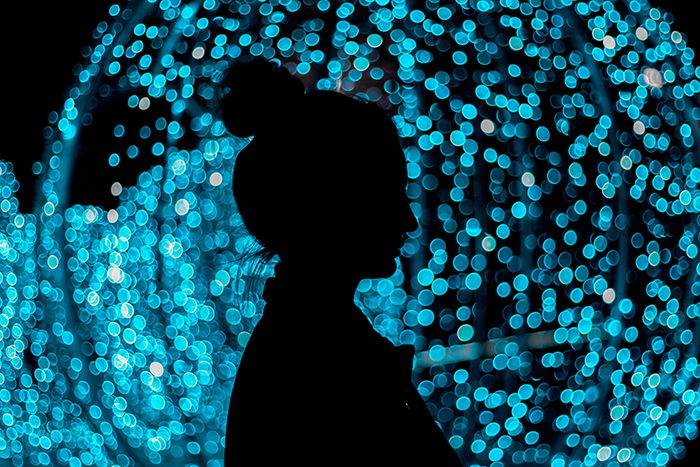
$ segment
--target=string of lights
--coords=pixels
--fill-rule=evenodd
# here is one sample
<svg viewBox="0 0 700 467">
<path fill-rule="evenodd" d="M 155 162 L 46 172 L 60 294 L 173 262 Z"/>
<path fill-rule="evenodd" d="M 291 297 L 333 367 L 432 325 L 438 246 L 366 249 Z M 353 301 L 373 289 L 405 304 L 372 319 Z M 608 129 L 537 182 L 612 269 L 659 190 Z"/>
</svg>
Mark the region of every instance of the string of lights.
<svg viewBox="0 0 700 467">
<path fill-rule="evenodd" d="M 260 294 L 273 269 L 249 258 L 257 246 L 238 215 L 230 184 L 237 153 L 249 142 L 227 133 L 216 112 L 219 84 L 230 63 L 245 53 L 276 61 L 301 78 L 308 87 L 361 95 L 389 110 L 403 140 L 409 176 L 407 192 L 420 226 L 405 243 L 393 277 L 361 281 L 355 300 L 379 332 L 395 343 L 416 346 L 415 383 L 447 438 L 467 465 L 664 465 L 684 455 L 684 441 L 698 437 L 698 306 L 699 116 L 700 69 L 693 65 L 694 54 L 669 14 L 643 0 L 357 0 L 342 2 L 299 0 L 123 0 L 108 7 L 111 20 L 98 23 L 62 109 L 50 113 L 44 157 L 32 167 L 40 179 L 33 213 L 19 212 L 12 164 L 0 161 L 0 459 L 12 465 L 222 465 L 228 400 L 243 350 L 265 306 Z M 132 187 L 115 180 L 110 189 L 119 204 L 113 209 L 71 201 L 71 192 L 81 188 L 74 175 L 87 158 L 101 157 L 110 168 L 138 159 L 154 161 Z M 108 137 L 87 145 L 90 134 L 108 128 Z"/>
</svg>

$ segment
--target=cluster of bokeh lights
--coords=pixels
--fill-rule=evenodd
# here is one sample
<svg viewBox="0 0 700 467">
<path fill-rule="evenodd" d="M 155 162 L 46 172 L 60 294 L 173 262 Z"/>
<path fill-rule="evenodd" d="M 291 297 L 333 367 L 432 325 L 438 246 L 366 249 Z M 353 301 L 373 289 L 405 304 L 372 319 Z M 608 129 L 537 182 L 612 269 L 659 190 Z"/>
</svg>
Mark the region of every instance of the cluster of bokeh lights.
<svg viewBox="0 0 700 467">
<path fill-rule="evenodd" d="M 303 79 L 307 87 L 365 95 L 391 112 L 404 142 L 409 174 L 408 194 L 421 225 L 403 247 L 399 270 L 390 278 L 361 281 L 356 300 L 378 331 L 394 342 L 416 345 L 415 383 L 464 465 L 664 465 L 684 455 L 684 442 L 699 435 L 698 348 L 694 338 L 699 320 L 698 248 L 700 161 L 697 157 L 700 75 L 683 35 L 672 29 L 672 17 L 642 0 L 464 0 L 456 1 L 364 0 L 343 2 L 283 0 L 132 0 L 109 6 L 112 21 L 98 24 L 62 110 L 50 114 L 44 160 L 33 167 L 41 179 L 34 213 L 19 213 L 11 164 L 0 163 L 0 459 L 16 465 L 222 465 L 228 399 L 242 352 L 264 306 L 259 292 L 272 267 L 257 268 L 247 255 L 255 245 L 237 213 L 230 186 L 236 154 L 248 141 L 229 135 L 216 114 L 218 83 L 230 62 L 245 53 L 276 60 Z M 135 186 L 110 185 L 121 204 L 115 209 L 66 204 L 82 136 L 96 126 L 108 126 L 124 151 L 105 149 L 110 167 L 148 155 L 162 163 L 140 174 Z M 143 114 L 138 124 L 99 110 L 110 101 Z"/>
</svg>

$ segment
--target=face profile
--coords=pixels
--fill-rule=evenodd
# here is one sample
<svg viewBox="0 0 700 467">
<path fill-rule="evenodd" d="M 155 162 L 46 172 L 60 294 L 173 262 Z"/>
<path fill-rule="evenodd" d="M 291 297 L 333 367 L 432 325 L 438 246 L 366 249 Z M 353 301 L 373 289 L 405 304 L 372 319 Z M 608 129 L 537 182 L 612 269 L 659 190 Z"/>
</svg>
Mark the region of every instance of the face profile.
<svg viewBox="0 0 700 467">
<path fill-rule="evenodd" d="M 459 466 L 459 461 L 411 381 L 414 348 L 408 344 L 397 348 L 377 333 L 353 300 L 360 279 L 391 277 L 406 233 L 419 228 L 406 195 L 407 168 L 396 128 L 388 114 L 374 103 L 332 91 L 305 90 L 301 82 L 283 68 L 261 59 L 237 60 L 223 83 L 231 89 L 220 104 L 223 122 L 236 137 L 254 136 L 236 158 L 232 183 L 233 195 L 245 226 L 263 248 L 263 258 L 278 255 L 274 276 L 265 283 L 263 314 L 247 344 L 236 375 L 229 408 L 226 431 L 225 466 L 232 467 L 303 464 L 308 466 L 347 465 Z"/>
<path fill-rule="evenodd" d="M 407 179 L 406 164 L 395 126 L 388 115 L 376 104 L 332 91 L 303 91 L 303 85 L 284 69 L 259 59 L 240 63 L 231 70 L 227 83 L 231 90 L 221 105 L 224 123 L 238 136 L 255 135 L 252 142 L 240 152 L 234 171 L 233 193 L 244 221 L 249 230 L 269 252 L 279 255 L 281 262 L 324 263 L 321 267 L 340 267 L 344 275 L 358 279 L 365 277 L 386 277 L 394 273 L 396 256 L 406 233 L 417 229 L 417 223 L 409 206 L 405 190 Z"/>
</svg>

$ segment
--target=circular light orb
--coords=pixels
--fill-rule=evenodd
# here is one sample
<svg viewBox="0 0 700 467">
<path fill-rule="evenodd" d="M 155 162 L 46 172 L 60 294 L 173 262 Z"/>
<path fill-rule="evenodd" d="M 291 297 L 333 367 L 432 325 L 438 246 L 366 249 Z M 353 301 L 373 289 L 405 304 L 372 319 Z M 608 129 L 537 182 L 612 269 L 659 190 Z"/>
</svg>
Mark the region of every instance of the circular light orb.
<svg viewBox="0 0 700 467">
<path fill-rule="evenodd" d="M 276 60 L 312 87 L 362 95 L 389 110 L 405 143 L 411 205 L 421 224 L 401 249 L 400 268 L 390 278 L 361 281 L 355 298 L 377 330 L 395 343 L 416 345 L 415 382 L 447 438 L 467 464 L 660 465 L 684 456 L 684 441 L 698 437 L 697 321 L 700 172 L 698 165 L 698 68 L 682 34 L 672 30 L 673 17 L 643 0 L 573 2 L 569 0 L 428 2 L 229 1 L 118 1 L 109 7 L 110 21 L 98 23 L 63 106 L 50 114 L 44 159 L 31 168 L 41 179 L 34 213 L 19 213 L 11 164 L 0 162 L 0 426 L 0 463 L 35 465 L 222 465 L 228 399 L 243 350 L 263 310 L 262 285 L 273 269 L 244 259 L 256 246 L 241 221 L 228 184 L 238 152 L 250 141 L 229 136 L 216 113 L 219 81 L 231 62 L 245 53 Z M 134 186 L 110 185 L 120 204 L 113 210 L 68 202 L 78 151 L 94 128 L 108 128 L 110 139 L 101 141 L 110 168 L 151 156 L 159 163 L 138 175 Z"/>
</svg>

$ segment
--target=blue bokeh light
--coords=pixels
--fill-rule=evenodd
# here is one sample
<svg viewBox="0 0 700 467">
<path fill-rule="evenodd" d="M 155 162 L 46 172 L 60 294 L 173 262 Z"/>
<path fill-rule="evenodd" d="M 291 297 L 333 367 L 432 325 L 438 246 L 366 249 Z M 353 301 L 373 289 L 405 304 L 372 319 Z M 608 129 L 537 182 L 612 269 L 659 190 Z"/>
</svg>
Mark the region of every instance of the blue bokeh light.
<svg viewBox="0 0 700 467">
<path fill-rule="evenodd" d="M 399 269 L 391 278 L 361 281 L 356 299 L 379 332 L 394 342 L 416 345 L 415 384 L 450 442 L 468 465 L 505 465 L 549 462 L 553 465 L 662 465 L 684 454 L 684 440 L 697 438 L 698 403 L 697 322 L 700 170 L 697 157 L 700 69 L 693 65 L 694 54 L 668 14 L 640 0 L 467 0 L 454 2 L 352 1 L 336 4 L 325 1 L 234 2 L 226 0 L 132 0 L 109 6 L 111 21 L 98 23 L 62 109 L 49 115 L 45 157 L 31 169 L 41 177 L 34 213 L 18 212 L 17 183 L 9 163 L 0 163 L 0 456 L 14 465 L 222 465 L 227 403 L 241 354 L 264 307 L 259 292 L 272 269 L 244 259 L 254 245 L 238 214 L 229 188 L 236 155 L 248 142 L 228 134 L 215 113 L 216 87 L 228 63 L 246 52 L 279 61 L 311 87 L 363 95 L 390 110 L 404 142 L 409 176 L 408 194 L 421 226 L 403 246 Z M 82 133 L 92 125 L 106 126 L 125 146 L 107 157 L 111 167 L 149 154 L 163 163 L 140 174 L 134 186 L 111 185 L 121 204 L 115 209 L 66 204 Z M 122 98 L 127 107 L 143 113 L 145 122 L 92 120 L 102 102 Z"/>
</svg>

